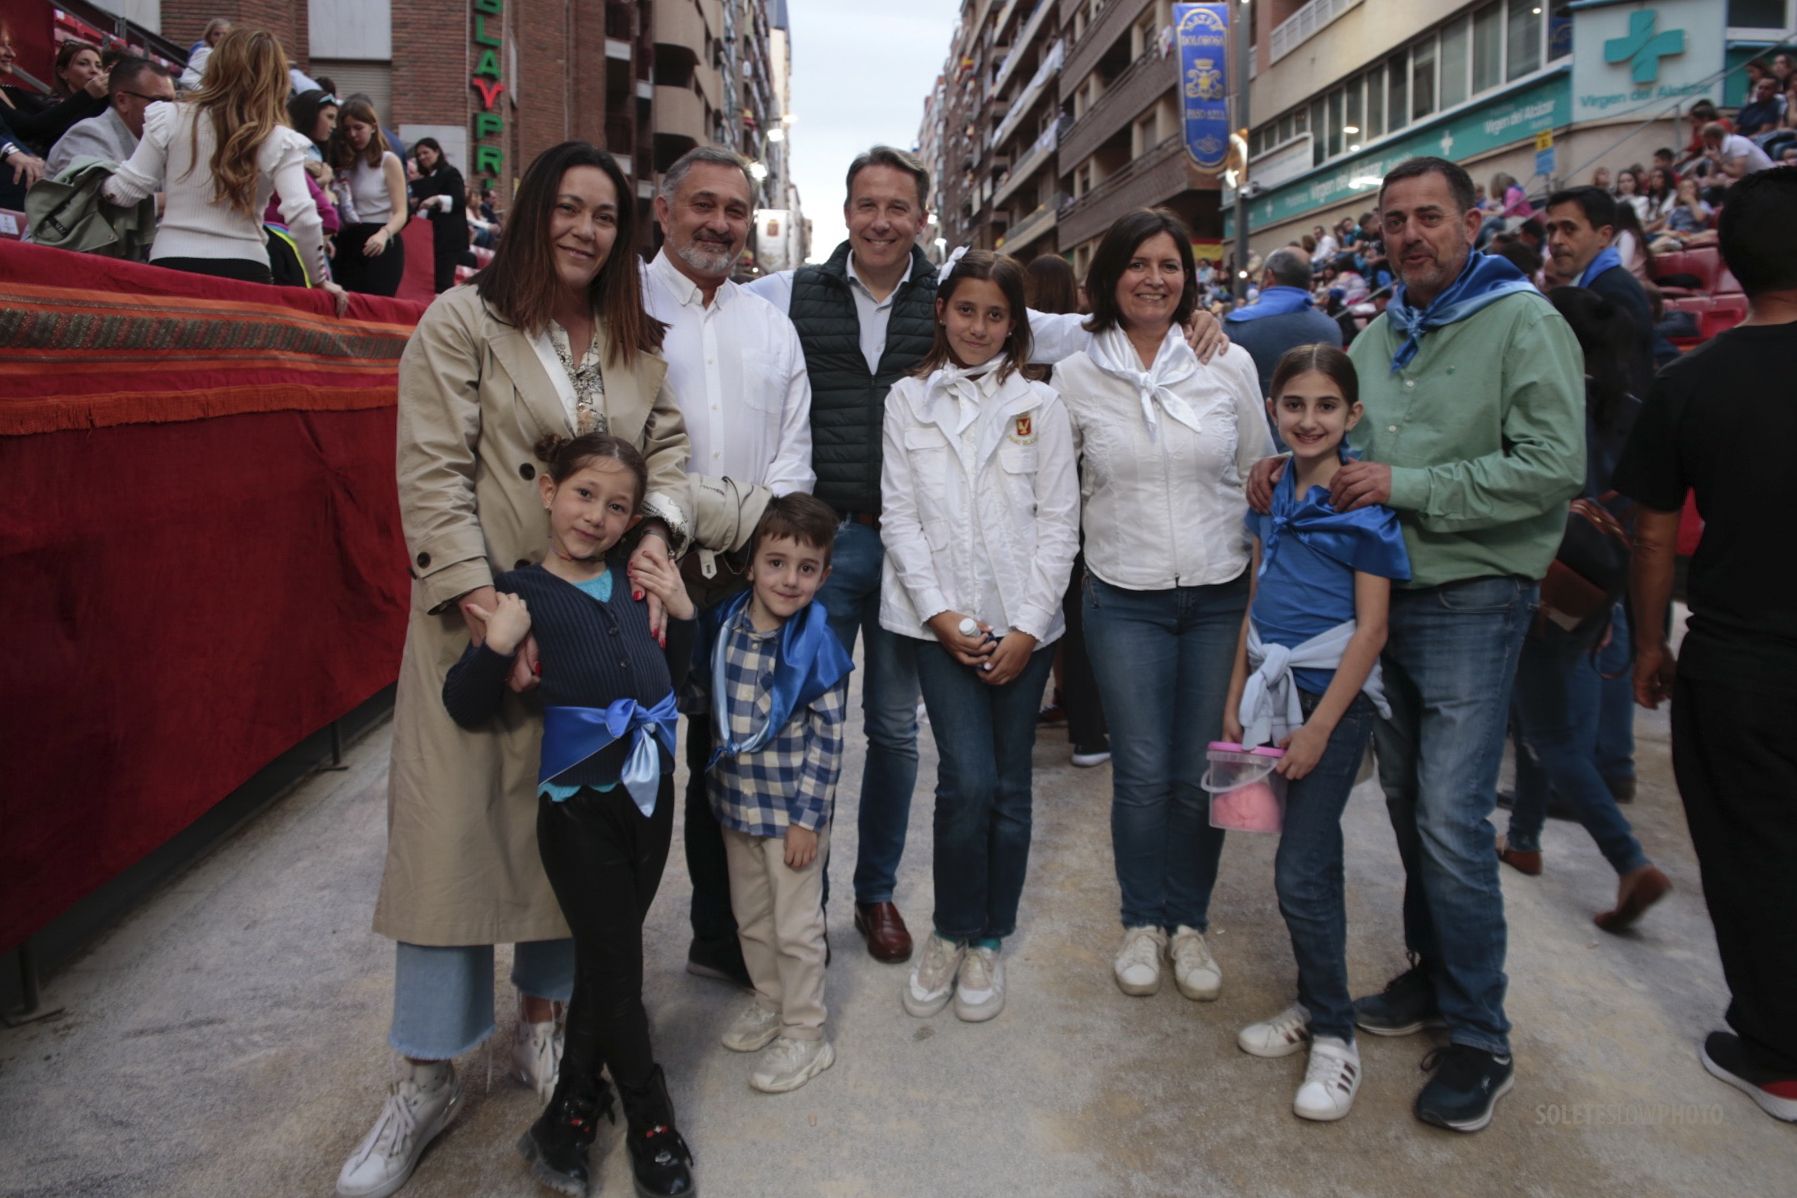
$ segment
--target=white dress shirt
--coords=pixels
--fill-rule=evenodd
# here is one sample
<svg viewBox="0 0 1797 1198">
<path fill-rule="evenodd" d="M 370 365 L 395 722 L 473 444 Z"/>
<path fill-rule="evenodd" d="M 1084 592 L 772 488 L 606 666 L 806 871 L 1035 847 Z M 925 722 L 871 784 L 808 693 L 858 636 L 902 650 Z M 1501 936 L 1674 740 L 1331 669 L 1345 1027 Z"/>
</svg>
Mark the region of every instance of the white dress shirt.
<svg viewBox="0 0 1797 1198">
<path fill-rule="evenodd" d="M 858 273 L 852 250 L 847 261 L 847 275 L 857 314 L 860 346 L 871 374 L 877 373 L 887 338 L 894 300 L 899 290 L 911 276 L 915 263 L 908 257 L 905 273 L 883 299 L 876 299 Z M 793 270 L 786 270 L 762 277 L 745 285 L 747 290 L 773 305 L 784 315 L 790 312 Z"/>
<path fill-rule="evenodd" d="M 811 491 L 815 484 L 809 416 L 811 395 L 804 357 L 795 329 L 784 313 L 732 281 L 721 283 L 708 306 L 696 284 L 670 263 L 664 248 L 645 270 L 645 303 L 648 313 L 668 326 L 661 351 L 668 364 L 668 382 L 684 415 L 691 448 L 688 473 L 764 487 L 775 495 Z"/>
<path fill-rule="evenodd" d="M 1174 386 L 1195 428 L 1180 419 L 1160 417 L 1150 426 L 1138 387 L 1100 369 L 1086 352 L 1077 353 L 1055 366 L 1054 383 L 1071 416 L 1081 462 L 1085 567 L 1104 582 L 1130 590 L 1153 590 L 1220 584 L 1237 578 L 1250 562 L 1250 550 L 1242 519 L 1247 509 L 1243 486 L 1252 464 L 1273 452 L 1252 357 L 1241 346 L 1233 345 Z M 1182 330 L 1174 329 L 1161 347 L 1161 354 L 1186 352 Z"/>
<path fill-rule="evenodd" d="M 991 371 L 976 381 L 953 369 L 897 380 L 887 395 L 883 432 L 881 537 L 885 548 L 880 611 L 883 629 L 923 640 L 934 636 L 924 621 L 949 610 L 987 622 L 999 636 L 1014 628 L 1046 645 L 1064 633 L 1062 602 L 1078 544 L 1079 497 L 1072 428 L 1063 404 L 1048 384 L 1030 382 L 1014 372 L 1000 383 Z"/>
</svg>

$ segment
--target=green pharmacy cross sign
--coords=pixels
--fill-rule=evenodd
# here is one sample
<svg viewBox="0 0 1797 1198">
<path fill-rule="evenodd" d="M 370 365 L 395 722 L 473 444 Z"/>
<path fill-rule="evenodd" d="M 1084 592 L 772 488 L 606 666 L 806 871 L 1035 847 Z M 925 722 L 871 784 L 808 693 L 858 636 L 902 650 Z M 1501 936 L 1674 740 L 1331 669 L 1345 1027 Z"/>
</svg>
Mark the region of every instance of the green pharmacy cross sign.
<svg viewBox="0 0 1797 1198">
<path fill-rule="evenodd" d="M 1671 30 L 1656 33 L 1657 15 L 1650 11 L 1637 11 L 1630 14 L 1628 31 L 1625 36 L 1605 40 L 1603 48 L 1605 62 L 1613 65 L 1630 62 L 1632 81 L 1636 84 L 1651 84 L 1658 78 L 1661 59 L 1685 53 L 1685 34 L 1683 30 Z"/>
</svg>

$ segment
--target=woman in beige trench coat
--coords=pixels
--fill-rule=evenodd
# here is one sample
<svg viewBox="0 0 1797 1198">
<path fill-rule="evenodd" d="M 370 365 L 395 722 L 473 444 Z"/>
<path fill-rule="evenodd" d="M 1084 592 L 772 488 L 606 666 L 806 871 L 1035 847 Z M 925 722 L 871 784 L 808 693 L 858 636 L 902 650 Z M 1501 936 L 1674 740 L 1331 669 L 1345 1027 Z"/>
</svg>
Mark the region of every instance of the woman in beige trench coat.
<svg viewBox="0 0 1797 1198">
<path fill-rule="evenodd" d="M 412 605 L 396 700 L 389 791 L 389 843 L 373 929 L 398 942 L 392 1045 L 412 1064 L 338 1178 L 341 1198 L 378 1198 L 403 1187 L 424 1148 L 453 1116 L 460 1094 L 449 1060 L 479 1044 L 493 1029 L 493 944 L 517 944 L 513 974 L 524 1005 L 513 1055 L 519 1076 L 546 1096 L 554 1081 L 557 1053 L 551 1002 L 567 1000 L 573 977 L 572 942 L 538 855 L 536 788 L 540 724 L 528 692 L 509 700 L 494 728 L 473 733 L 455 725 L 441 701 L 444 676 L 480 628 L 463 605 L 492 606 L 492 576 L 540 559 L 547 538 L 535 447 L 545 435 L 606 430 L 639 448 L 651 470 L 638 554 L 682 552 L 688 535 L 687 435 L 657 350 L 662 327 L 643 312 L 630 188 L 609 154 L 574 141 L 544 151 L 525 174 L 496 259 L 475 281 L 442 294 L 421 319 L 400 363 L 397 488 L 413 576 Z"/>
</svg>

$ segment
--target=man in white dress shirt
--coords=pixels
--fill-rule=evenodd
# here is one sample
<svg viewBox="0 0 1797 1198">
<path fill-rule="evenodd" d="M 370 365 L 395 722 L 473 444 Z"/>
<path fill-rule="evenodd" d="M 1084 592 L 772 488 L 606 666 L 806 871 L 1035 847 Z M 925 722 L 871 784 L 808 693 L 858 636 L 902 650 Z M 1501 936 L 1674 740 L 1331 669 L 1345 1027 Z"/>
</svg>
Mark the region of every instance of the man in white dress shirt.
<svg viewBox="0 0 1797 1198">
<path fill-rule="evenodd" d="M 685 153 L 664 175 L 654 208 L 667 240 L 645 272 L 645 303 L 650 314 L 668 326 L 662 347 L 671 387 L 685 418 L 691 450 L 688 468 L 695 514 L 695 549 L 682 563 L 689 590 L 702 608 L 741 590 L 749 540 L 770 497 L 813 489 L 810 386 L 798 337 L 787 315 L 733 283 L 729 277 L 746 243 L 753 213 L 754 188 L 744 160 L 726 149 L 703 147 Z M 705 795 L 704 767 L 711 753 L 711 722 L 696 712 L 688 719 L 687 756 L 690 774 L 685 801 L 685 852 L 693 884 L 688 971 L 748 984 L 731 907 L 722 835 Z M 691 646 L 670 640 L 670 660 L 683 663 Z"/>
</svg>

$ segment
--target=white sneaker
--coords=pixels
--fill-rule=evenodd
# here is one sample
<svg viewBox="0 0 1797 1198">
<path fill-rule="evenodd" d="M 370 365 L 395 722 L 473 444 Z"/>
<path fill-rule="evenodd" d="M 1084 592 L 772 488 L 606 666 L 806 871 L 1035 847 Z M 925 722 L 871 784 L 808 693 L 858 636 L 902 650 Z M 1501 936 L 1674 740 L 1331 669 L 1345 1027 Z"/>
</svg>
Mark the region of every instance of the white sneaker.
<svg viewBox="0 0 1797 1198">
<path fill-rule="evenodd" d="M 426 1147 L 447 1125 L 460 1106 L 461 1090 L 452 1067 L 447 1067 L 447 1076 L 426 1091 L 413 1075 L 394 1084 L 376 1122 L 342 1165 L 335 1192 L 338 1198 L 385 1198 L 405 1186 Z"/>
<path fill-rule="evenodd" d="M 1209 950 L 1203 934 L 1192 928 L 1182 925 L 1177 927 L 1171 940 L 1169 954 L 1173 964 L 1176 983 L 1181 993 L 1190 1000 L 1211 1001 L 1219 997 L 1222 979 L 1220 969 Z"/>
<path fill-rule="evenodd" d="M 1245 1027 L 1237 1034 L 1238 1047 L 1249 1054 L 1265 1058 L 1278 1058 L 1287 1056 L 1301 1050 L 1310 1039 L 1308 1028 L 1309 1018 L 1308 1011 L 1300 1004 L 1294 1004 L 1271 1018 Z"/>
<path fill-rule="evenodd" d="M 957 974 L 954 1004 L 956 1017 L 967 1022 L 982 1022 L 992 1019 L 1003 1010 L 1005 999 L 1005 980 L 1003 964 L 997 949 L 977 946 L 967 949 Z"/>
<path fill-rule="evenodd" d="M 935 1015 L 949 1002 L 954 992 L 957 975 L 966 952 L 965 947 L 932 932 L 927 939 L 924 952 L 917 957 L 901 992 L 902 1006 L 913 1017 L 925 1018 Z"/>
<path fill-rule="evenodd" d="M 752 1075 L 750 1083 L 756 1090 L 767 1093 L 783 1093 L 798 1089 L 815 1076 L 833 1065 L 835 1058 L 834 1048 L 828 1039 L 802 1040 L 782 1035 L 776 1040 L 764 1059 L 763 1066 Z"/>
<path fill-rule="evenodd" d="M 721 1043 L 725 1048 L 738 1052 L 756 1052 L 776 1038 L 782 1025 L 781 1013 L 757 1001 L 751 1001 L 721 1037 Z"/>
<path fill-rule="evenodd" d="M 1294 1099 L 1294 1113 L 1301 1118 L 1317 1121 L 1337 1121 L 1349 1113 L 1361 1079 L 1361 1070 L 1357 1047 L 1335 1037 L 1324 1036 L 1313 1039 L 1305 1077 Z"/>
<path fill-rule="evenodd" d="M 512 1054 L 514 1076 L 524 1085 L 534 1090 L 539 1099 L 546 1101 L 551 1097 L 558 1075 L 563 1046 L 563 1034 L 559 1022 L 554 1020 L 534 1023 L 521 1020 L 516 1024 Z"/>
<path fill-rule="evenodd" d="M 1114 978 L 1122 992 L 1134 996 L 1145 996 L 1157 993 L 1161 982 L 1161 960 L 1168 941 L 1163 929 L 1149 926 L 1126 927 L 1123 942 L 1113 963 Z"/>
<path fill-rule="evenodd" d="M 1089 768 L 1099 766 L 1111 760 L 1112 755 L 1110 749 L 1082 750 L 1077 749 L 1072 752 L 1070 760 L 1072 765 L 1082 768 Z"/>
</svg>

